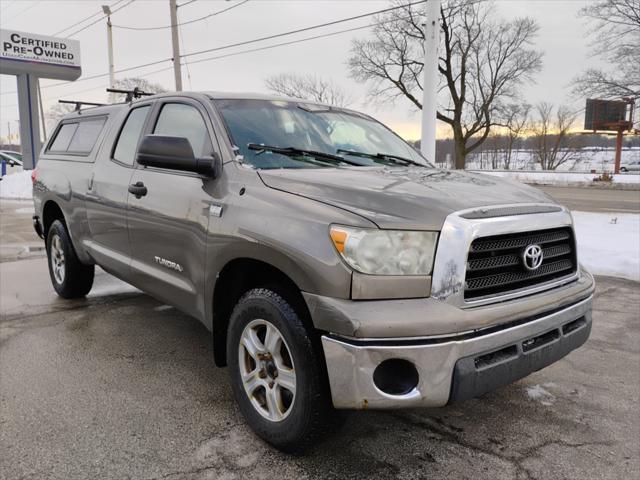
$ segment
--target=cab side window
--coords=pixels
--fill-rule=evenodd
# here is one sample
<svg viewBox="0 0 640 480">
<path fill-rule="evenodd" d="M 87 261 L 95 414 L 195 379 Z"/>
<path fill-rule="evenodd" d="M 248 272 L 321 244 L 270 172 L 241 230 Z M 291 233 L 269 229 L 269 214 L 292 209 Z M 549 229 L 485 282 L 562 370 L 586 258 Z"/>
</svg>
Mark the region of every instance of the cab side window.
<svg viewBox="0 0 640 480">
<path fill-rule="evenodd" d="M 210 157 L 213 153 L 213 148 L 205 122 L 199 111 L 191 105 L 175 103 L 168 103 L 163 106 L 155 126 L 153 134 L 182 137 L 186 137 L 189 141 L 196 157 Z"/>
<path fill-rule="evenodd" d="M 150 106 L 143 106 L 132 110 L 129 114 L 121 130 L 113 155 L 113 159 L 121 163 L 133 166 L 140 137 L 144 126 L 145 120 L 150 109 Z"/>
</svg>

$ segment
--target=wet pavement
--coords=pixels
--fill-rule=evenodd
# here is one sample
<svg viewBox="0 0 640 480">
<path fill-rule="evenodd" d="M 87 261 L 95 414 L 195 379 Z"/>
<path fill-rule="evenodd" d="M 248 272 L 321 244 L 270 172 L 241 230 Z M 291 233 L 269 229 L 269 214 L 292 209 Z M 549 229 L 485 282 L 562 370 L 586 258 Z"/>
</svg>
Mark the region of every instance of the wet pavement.
<svg viewBox="0 0 640 480">
<path fill-rule="evenodd" d="M 158 479 L 323 478 L 590 479 L 619 479 L 640 477 L 640 392 L 640 291 L 638 283 L 598 277 L 592 337 L 586 345 L 563 360 L 515 384 L 466 403 L 441 409 L 346 413 L 344 427 L 304 456 L 294 457 L 281 454 L 254 436 L 244 423 L 232 399 L 226 371 L 213 366 L 210 336 L 204 327 L 192 319 L 98 270 L 94 289 L 86 300 L 67 301 L 57 298 L 51 289 L 44 258 L 0 263 L 0 478 L 111 479 Z"/>
<path fill-rule="evenodd" d="M 611 188 L 585 187 L 545 186 L 535 185 L 535 187 L 549 194 L 558 202 L 572 210 L 611 213 L 609 212 L 628 213 L 640 213 L 640 191 L 638 188 L 626 190 Z"/>
<path fill-rule="evenodd" d="M 28 258 L 39 257 L 44 255 L 44 243 L 36 234 L 33 228 L 31 219 L 34 214 L 33 201 L 0 199 L 0 262 L 10 261 L 19 259 Z"/>
<path fill-rule="evenodd" d="M 640 479 L 640 283 L 602 277 L 597 279 L 593 333 L 587 344 L 559 362 L 508 387 L 462 404 L 441 409 L 380 412 L 346 412 L 344 427 L 302 457 L 283 455 L 255 437 L 245 424 L 232 398 L 226 370 L 214 367 L 210 334 L 195 320 L 98 270 L 94 287 L 87 299 L 68 301 L 57 298 L 50 285 L 41 242 L 30 227 L 31 202 L 1 202 L 0 213 L 0 479 L 239 479 L 250 478 L 315 479 L 383 478 L 527 479 Z"/>
</svg>

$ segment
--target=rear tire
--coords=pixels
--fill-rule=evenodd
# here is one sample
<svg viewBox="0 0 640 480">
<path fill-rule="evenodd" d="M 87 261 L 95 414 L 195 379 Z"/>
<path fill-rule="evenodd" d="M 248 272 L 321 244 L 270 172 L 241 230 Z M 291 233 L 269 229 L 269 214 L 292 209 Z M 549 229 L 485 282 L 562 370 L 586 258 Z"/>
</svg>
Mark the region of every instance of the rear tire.
<svg viewBox="0 0 640 480">
<path fill-rule="evenodd" d="M 621 166 L 620 171 L 624 173 L 628 172 L 628 169 L 626 167 L 622 167 Z"/>
<path fill-rule="evenodd" d="M 83 265 L 78 258 L 65 225 L 59 220 L 55 220 L 50 227 L 47 236 L 46 247 L 50 277 L 54 289 L 58 295 L 66 299 L 71 299 L 83 297 L 91 290 L 94 278 L 94 265 Z"/>
<path fill-rule="evenodd" d="M 324 366 L 324 359 L 313 337 L 315 332 L 309 330 L 289 302 L 270 289 L 258 288 L 247 292 L 237 303 L 231 315 L 227 338 L 227 361 L 234 396 L 248 424 L 257 435 L 280 450 L 293 453 L 301 452 L 311 446 L 319 438 L 336 427 L 340 417 L 333 408 Z"/>
</svg>

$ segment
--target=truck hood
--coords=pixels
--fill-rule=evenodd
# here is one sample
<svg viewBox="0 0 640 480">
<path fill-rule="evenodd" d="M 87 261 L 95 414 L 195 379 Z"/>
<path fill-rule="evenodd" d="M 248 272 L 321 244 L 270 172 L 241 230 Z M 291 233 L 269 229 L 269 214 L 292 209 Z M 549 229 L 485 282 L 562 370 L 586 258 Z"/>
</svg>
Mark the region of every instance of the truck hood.
<svg viewBox="0 0 640 480">
<path fill-rule="evenodd" d="M 341 168 L 259 170 L 259 175 L 268 187 L 312 199 L 347 210 L 366 218 L 382 228 L 440 230 L 445 219 L 452 212 L 477 207 L 525 203 L 555 203 L 548 195 L 536 189 L 513 181 L 491 176 L 466 172 L 414 167 L 407 168 L 369 167 L 347 167 Z"/>
</svg>

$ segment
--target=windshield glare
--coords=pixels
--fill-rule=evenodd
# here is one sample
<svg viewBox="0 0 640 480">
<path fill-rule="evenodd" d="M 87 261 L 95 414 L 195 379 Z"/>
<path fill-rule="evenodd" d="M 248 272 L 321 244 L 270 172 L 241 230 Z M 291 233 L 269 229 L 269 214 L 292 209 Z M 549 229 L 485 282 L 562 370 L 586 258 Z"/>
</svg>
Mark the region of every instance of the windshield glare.
<svg viewBox="0 0 640 480">
<path fill-rule="evenodd" d="M 288 155 L 262 150 L 249 149 L 248 145 L 255 144 L 320 152 L 341 156 L 360 165 L 367 166 L 376 165 L 405 166 L 401 163 L 382 158 L 367 158 L 361 154 L 375 155 L 380 154 L 402 157 L 424 165 L 429 165 L 418 152 L 383 125 L 361 114 L 333 107 L 326 107 L 283 101 L 233 99 L 216 100 L 217 106 L 223 118 L 232 141 L 244 158 L 244 162 L 260 169 L 336 167 L 335 163 L 323 163 L 321 158 L 313 158 L 301 155 Z M 344 150 L 357 152 L 362 155 L 350 155 Z"/>
</svg>

